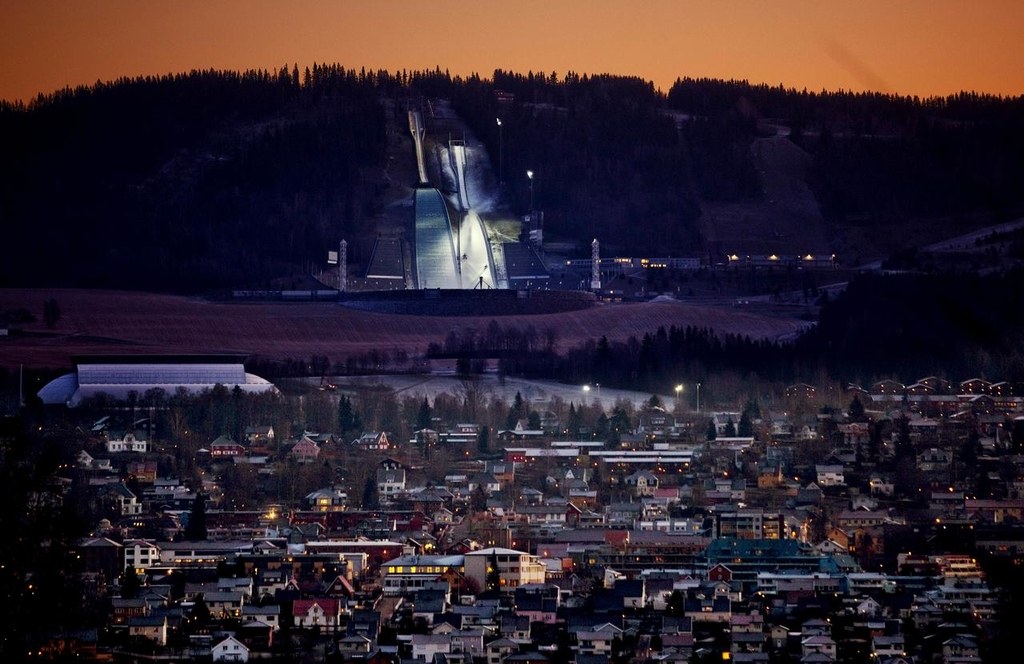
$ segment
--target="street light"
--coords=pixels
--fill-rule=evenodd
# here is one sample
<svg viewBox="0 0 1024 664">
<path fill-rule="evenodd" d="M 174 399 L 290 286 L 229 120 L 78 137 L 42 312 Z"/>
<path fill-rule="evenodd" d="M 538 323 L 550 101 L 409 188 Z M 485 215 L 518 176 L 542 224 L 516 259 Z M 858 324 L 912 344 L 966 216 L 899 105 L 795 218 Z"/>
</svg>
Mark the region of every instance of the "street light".
<svg viewBox="0 0 1024 664">
<path fill-rule="evenodd" d="M 680 393 L 683 391 L 683 384 L 677 384 L 674 389 L 675 391 L 675 406 L 678 411 L 679 408 Z"/>
<path fill-rule="evenodd" d="M 590 386 L 588 383 L 587 385 L 583 385 L 582 389 L 584 393 L 584 396 L 583 401 L 584 405 L 587 405 L 587 398 L 590 390 Z"/>
<path fill-rule="evenodd" d="M 531 170 L 527 170 L 526 174 L 529 180 L 530 194 L 530 212 L 532 216 L 534 204 L 534 172 Z"/>
<path fill-rule="evenodd" d="M 700 412 L 700 393 L 701 383 L 697 382 L 696 385 L 696 410 L 699 415 Z"/>
<path fill-rule="evenodd" d="M 499 185 L 503 185 L 503 126 L 501 118 L 496 118 L 496 121 L 499 133 Z"/>
</svg>

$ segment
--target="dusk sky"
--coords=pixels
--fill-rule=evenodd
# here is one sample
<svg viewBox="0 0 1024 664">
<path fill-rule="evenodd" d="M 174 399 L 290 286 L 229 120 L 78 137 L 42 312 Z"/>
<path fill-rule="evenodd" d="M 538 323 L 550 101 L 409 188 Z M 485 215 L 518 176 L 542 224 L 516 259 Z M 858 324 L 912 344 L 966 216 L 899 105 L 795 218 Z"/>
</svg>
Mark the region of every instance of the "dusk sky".
<svg viewBox="0 0 1024 664">
<path fill-rule="evenodd" d="M 488 78 L 495 69 L 638 75 L 666 91 L 678 76 L 733 78 L 806 89 L 867 89 L 921 96 L 943 95 L 966 89 L 1005 95 L 1024 94 L 1024 3 L 1019 0 L 854 0 L 715 0 L 519 0 L 511 2 L 432 0 L 282 2 L 278 1 L 0 0 L 0 98 L 28 100 L 40 92 L 124 76 L 173 73 L 199 68 L 246 69 L 337 62 L 349 67 L 396 70 L 440 67 L 456 74 L 478 73 Z"/>
</svg>

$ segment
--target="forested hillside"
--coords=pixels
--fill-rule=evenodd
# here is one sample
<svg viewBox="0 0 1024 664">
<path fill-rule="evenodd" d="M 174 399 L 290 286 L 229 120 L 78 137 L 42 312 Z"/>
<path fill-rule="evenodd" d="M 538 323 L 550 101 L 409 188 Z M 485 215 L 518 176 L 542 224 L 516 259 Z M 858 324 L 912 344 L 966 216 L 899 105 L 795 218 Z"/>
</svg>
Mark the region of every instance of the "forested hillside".
<svg viewBox="0 0 1024 664">
<path fill-rule="evenodd" d="M 286 274 L 322 253 L 346 231 L 355 233 L 370 220 L 384 147 L 384 112 L 371 79 L 340 68 L 317 68 L 301 77 L 296 69 L 270 73 L 195 72 L 180 76 L 119 81 L 41 98 L 26 109 L 7 106 L 0 113 L 5 177 L 0 185 L 0 218 L 11 237 L 0 268 L 0 280 L 7 284 L 104 286 L 184 291 L 251 282 Z"/>
<path fill-rule="evenodd" d="M 640 78 L 496 72 L 490 77 L 453 77 L 444 72 L 360 72 L 333 65 L 285 68 L 275 72 L 203 72 L 117 81 L 40 97 L 28 105 L 0 104 L 0 165 L 0 220 L 7 234 L 0 270 L 2 284 L 103 286 L 191 292 L 217 287 L 261 284 L 301 273 L 340 239 L 373 238 L 388 187 L 412 185 L 390 176 L 391 151 L 405 139 L 404 110 L 444 97 L 487 148 L 496 173 L 501 152 L 505 204 L 512 215 L 526 213 L 531 195 L 525 171 L 534 170 L 535 205 L 545 211 L 547 236 L 587 243 L 598 236 L 608 253 L 704 256 L 708 249 L 703 208 L 713 204 L 768 206 L 764 177 L 751 153 L 753 143 L 767 136 L 793 143 L 808 154 L 807 182 L 821 208 L 826 237 L 838 245 L 857 235 L 859 251 L 894 251 L 921 239 L 1021 216 L 1024 206 L 1024 101 L 968 94 L 928 100 L 877 94 L 815 93 L 724 81 L 681 79 L 665 94 Z M 353 262 L 364 260 L 366 242 L 356 244 Z"/>
</svg>

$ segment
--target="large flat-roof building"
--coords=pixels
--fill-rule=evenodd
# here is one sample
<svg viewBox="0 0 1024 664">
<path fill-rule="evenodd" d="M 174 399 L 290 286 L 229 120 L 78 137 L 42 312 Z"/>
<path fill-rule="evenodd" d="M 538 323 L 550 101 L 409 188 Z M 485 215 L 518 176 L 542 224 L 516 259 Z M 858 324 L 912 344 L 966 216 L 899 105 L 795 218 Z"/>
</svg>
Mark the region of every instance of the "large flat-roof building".
<svg viewBox="0 0 1024 664">
<path fill-rule="evenodd" d="M 150 390 L 160 389 L 169 397 L 182 388 L 192 395 L 222 385 L 232 391 L 236 386 L 246 393 L 276 392 L 276 387 L 267 380 L 245 371 L 243 355 L 111 355 L 74 357 L 75 371 L 61 376 L 44 386 L 37 394 L 44 404 L 62 404 L 72 407 L 101 394 L 116 400 L 125 400 L 133 393 L 140 399 Z"/>
<path fill-rule="evenodd" d="M 546 580 L 546 566 L 540 562 L 538 557 L 529 553 L 501 547 L 494 547 L 465 553 L 465 573 L 467 577 L 474 580 L 481 589 L 486 589 L 488 573 L 492 564 L 496 562 L 500 591 L 510 591 L 521 586 L 531 584 L 543 584 Z"/>
</svg>

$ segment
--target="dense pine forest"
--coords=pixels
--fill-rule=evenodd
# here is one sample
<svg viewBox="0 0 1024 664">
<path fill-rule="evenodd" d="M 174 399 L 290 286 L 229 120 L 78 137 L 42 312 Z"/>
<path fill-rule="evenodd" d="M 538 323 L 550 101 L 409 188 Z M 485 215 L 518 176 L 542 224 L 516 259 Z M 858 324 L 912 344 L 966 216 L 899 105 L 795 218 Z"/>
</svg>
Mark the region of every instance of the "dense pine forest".
<svg viewBox="0 0 1024 664">
<path fill-rule="evenodd" d="M 618 252 L 699 255 L 706 249 L 698 221 L 706 202 L 757 202 L 765 194 L 751 154 L 751 142 L 785 125 L 788 139 L 810 154 L 809 182 L 832 235 L 854 226 L 864 233 L 898 237 L 905 225 L 925 223 L 956 230 L 1013 218 L 1024 208 L 1024 100 L 970 94 L 926 100 L 891 95 L 801 91 L 730 81 L 681 79 L 665 94 L 640 78 L 497 72 L 490 77 L 453 77 L 441 70 L 397 73 L 357 71 L 334 65 L 242 72 L 211 71 L 123 80 L 41 96 L 27 105 L 0 103 L 0 138 L 3 142 L 0 219 L 8 234 L 0 276 L 4 284 L 102 286 L 185 292 L 262 283 L 303 272 L 341 238 L 372 238 L 390 183 L 388 168 L 388 134 L 404 140 L 403 112 L 445 97 L 486 147 L 497 172 L 500 140 L 509 212 L 523 214 L 530 203 L 525 169 L 538 172 L 535 194 L 551 235 L 583 242 L 596 235 Z M 504 119 L 500 138 L 495 118 Z"/>
</svg>

